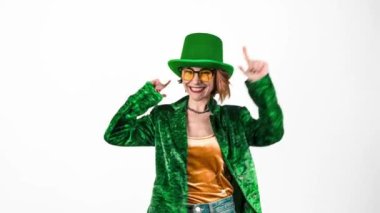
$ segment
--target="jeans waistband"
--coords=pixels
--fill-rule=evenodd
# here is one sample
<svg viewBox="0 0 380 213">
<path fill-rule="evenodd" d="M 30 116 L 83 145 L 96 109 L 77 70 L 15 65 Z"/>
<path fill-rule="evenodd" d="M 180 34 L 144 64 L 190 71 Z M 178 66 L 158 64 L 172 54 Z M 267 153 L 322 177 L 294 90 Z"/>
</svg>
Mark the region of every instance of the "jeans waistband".
<svg viewBox="0 0 380 213">
<path fill-rule="evenodd" d="M 228 213 L 235 213 L 235 208 L 232 195 L 231 196 L 212 202 L 208 203 L 194 204 L 188 204 L 187 208 L 189 213 L 221 213 L 219 212 Z"/>
</svg>

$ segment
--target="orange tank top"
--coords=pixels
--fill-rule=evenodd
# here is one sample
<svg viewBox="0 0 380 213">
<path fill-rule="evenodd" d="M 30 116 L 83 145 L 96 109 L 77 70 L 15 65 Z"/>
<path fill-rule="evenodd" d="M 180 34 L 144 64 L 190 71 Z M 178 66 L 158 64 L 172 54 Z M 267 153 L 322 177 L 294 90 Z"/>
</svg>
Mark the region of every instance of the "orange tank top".
<svg viewBox="0 0 380 213">
<path fill-rule="evenodd" d="M 188 156 L 187 163 L 188 185 L 188 203 L 191 204 L 206 203 L 215 201 L 232 195 L 233 191 L 233 187 L 229 181 L 230 177 L 227 167 L 226 169 L 219 145 L 214 135 L 210 136 L 197 138 L 192 137 L 188 137 Z"/>
</svg>

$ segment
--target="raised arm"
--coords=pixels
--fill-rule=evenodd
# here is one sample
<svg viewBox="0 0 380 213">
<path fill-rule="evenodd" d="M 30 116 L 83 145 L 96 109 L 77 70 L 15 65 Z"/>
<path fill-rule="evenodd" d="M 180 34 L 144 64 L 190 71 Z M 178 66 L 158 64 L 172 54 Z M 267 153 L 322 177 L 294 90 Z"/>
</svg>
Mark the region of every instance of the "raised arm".
<svg viewBox="0 0 380 213">
<path fill-rule="evenodd" d="M 125 103 L 114 116 L 111 121 L 104 135 L 104 140 L 111 144 L 121 146 L 154 146 L 154 127 L 152 119 L 152 113 L 154 109 L 152 110 L 151 114 L 143 116 L 140 118 L 137 117 L 144 114 L 150 107 L 156 106 L 162 99 L 162 95 L 156 90 L 152 82 L 147 82 L 138 92 L 130 96 Z"/>
<path fill-rule="evenodd" d="M 283 116 L 282 111 L 277 101 L 276 93 L 268 72 L 268 64 L 264 61 L 250 59 L 247 52 L 247 48 L 243 47 L 243 53 L 248 65 L 246 69 L 239 67 L 243 74 L 247 76 L 246 84 L 250 96 L 259 109 L 259 117 L 257 120 L 252 118 L 249 112 L 245 107 L 241 110 L 240 117 L 241 121 L 245 128 L 246 136 L 250 146 L 265 146 L 270 145 L 280 140 L 284 134 L 283 123 Z"/>
<path fill-rule="evenodd" d="M 244 107 L 241 111 L 240 116 L 241 121 L 244 126 L 245 132 L 248 142 L 250 146 L 267 146 L 279 141 L 282 137 L 284 133 L 283 122 L 283 114 L 281 109 L 278 103 L 274 87 L 270 78 L 269 73 L 261 79 L 255 82 L 251 82 L 248 80 L 245 82 L 248 89 L 249 94 L 252 99 L 258 107 L 259 111 L 259 117 L 257 120 L 252 118 L 248 109 Z"/>
</svg>

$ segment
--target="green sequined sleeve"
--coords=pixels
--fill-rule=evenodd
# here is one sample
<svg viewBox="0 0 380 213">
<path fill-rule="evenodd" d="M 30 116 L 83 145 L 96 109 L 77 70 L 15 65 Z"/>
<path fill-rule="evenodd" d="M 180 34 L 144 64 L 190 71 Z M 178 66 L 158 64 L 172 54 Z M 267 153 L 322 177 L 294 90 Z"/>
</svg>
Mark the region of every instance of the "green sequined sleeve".
<svg viewBox="0 0 380 213">
<path fill-rule="evenodd" d="M 246 85 L 248 89 L 249 94 L 252 99 L 258 107 L 259 111 L 259 119 L 253 119 L 250 114 L 247 108 L 243 107 L 240 116 L 242 122 L 245 127 L 247 138 L 250 146 L 267 146 L 279 141 L 282 137 L 284 133 L 283 122 L 283 114 L 281 109 L 277 101 L 276 93 L 269 74 L 268 74 L 261 79 L 255 82 L 245 81 Z"/>
<path fill-rule="evenodd" d="M 109 143 L 114 145 L 123 146 L 154 146 L 154 127 L 152 121 L 151 115 L 145 115 L 140 118 L 136 118 L 146 112 L 147 112 L 149 108 L 154 106 L 158 104 L 162 99 L 162 95 L 155 90 L 153 85 L 151 82 L 147 82 L 138 92 L 130 96 L 122 107 L 118 111 L 114 116 L 111 121 L 104 135 L 104 139 Z"/>
</svg>

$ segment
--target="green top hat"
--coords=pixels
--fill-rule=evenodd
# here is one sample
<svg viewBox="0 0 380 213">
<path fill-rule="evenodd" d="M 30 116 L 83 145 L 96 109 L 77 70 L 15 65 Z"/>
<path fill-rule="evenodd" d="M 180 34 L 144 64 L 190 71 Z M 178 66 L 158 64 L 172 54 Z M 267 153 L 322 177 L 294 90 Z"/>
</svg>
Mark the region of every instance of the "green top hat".
<svg viewBox="0 0 380 213">
<path fill-rule="evenodd" d="M 206 33 L 193 33 L 186 36 L 183 47 L 182 52 L 181 59 L 174 59 L 167 62 L 170 68 L 177 76 L 181 77 L 180 67 L 203 67 L 221 69 L 227 73 L 230 78 L 234 68 L 230 65 L 223 62 L 223 47 L 222 40 L 218 37 L 214 35 Z"/>
</svg>

